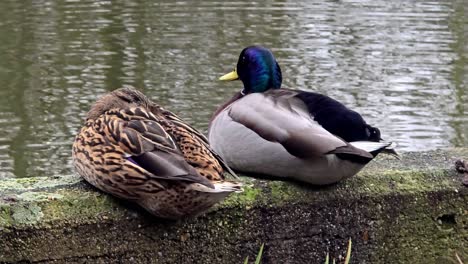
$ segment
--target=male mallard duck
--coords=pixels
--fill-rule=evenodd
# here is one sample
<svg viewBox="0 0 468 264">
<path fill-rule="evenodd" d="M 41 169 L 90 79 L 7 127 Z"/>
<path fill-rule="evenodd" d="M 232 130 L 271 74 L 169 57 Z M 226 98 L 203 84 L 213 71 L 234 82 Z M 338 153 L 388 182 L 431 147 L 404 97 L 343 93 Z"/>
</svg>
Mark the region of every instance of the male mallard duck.
<svg viewBox="0 0 468 264">
<path fill-rule="evenodd" d="M 237 93 L 215 112 L 210 123 L 209 132 L 209 141 L 214 150 L 224 159 L 231 168 L 241 171 L 283 177 L 292 178 L 314 184 L 330 184 L 354 175 L 381 152 L 396 153 L 391 142 L 382 142 L 379 129 L 368 125 L 358 113 L 347 108 L 339 102 L 327 96 L 311 92 L 281 88 L 282 79 L 281 70 L 271 51 L 261 46 L 252 46 L 244 49 L 240 54 L 236 70 L 221 77 L 220 80 L 242 80 L 244 89 Z"/>
<path fill-rule="evenodd" d="M 74 165 L 78 173 L 87 181 L 101 190 L 121 198 L 135 202 L 156 216 L 163 218 L 176 219 L 196 215 L 204 211 L 231 193 L 241 190 L 241 183 L 225 181 L 223 174 L 223 169 L 229 170 L 222 159 L 211 150 L 205 137 L 192 127 L 182 121 L 179 117 L 155 104 L 139 91 L 128 88 L 121 88 L 105 95 L 98 100 L 87 114 L 86 123 L 79 132 L 74 142 L 72 152 Z"/>
</svg>

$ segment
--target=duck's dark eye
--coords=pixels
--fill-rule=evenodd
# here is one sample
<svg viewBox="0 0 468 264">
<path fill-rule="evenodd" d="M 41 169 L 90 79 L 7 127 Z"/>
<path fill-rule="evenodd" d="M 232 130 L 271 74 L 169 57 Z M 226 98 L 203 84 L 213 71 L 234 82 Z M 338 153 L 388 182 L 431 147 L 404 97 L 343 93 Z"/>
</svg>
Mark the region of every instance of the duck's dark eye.
<svg viewBox="0 0 468 264">
<path fill-rule="evenodd" d="M 380 140 L 381 134 L 379 129 L 378 128 L 374 128 L 372 131 L 374 136 Z"/>
<path fill-rule="evenodd" d="M 380 135 L 380 130 L 377 128 L 367 125 L 366 128 L 366 133 L 369 140 L 376 141 L 381 140 Z"/>
</svg>

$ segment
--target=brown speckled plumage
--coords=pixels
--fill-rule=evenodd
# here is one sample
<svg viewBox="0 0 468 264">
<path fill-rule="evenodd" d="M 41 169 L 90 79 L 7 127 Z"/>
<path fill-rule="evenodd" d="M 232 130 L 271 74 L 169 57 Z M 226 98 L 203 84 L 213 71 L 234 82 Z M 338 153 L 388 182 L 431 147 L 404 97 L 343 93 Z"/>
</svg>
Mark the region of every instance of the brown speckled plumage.
<svg viewBox="0 0 468 264">
<path fill-rule="evenodd" d="M 241 184 L 225 180 L 223 174 L 224 170 L 231 172 L 218 155 L 211 150 L 205 137 L 195 129 L 185 123 L 177 116 L 152 102 L 139 91 L 129 88 L 121 88 L 103 96 L 92 107 L 88 114 L 85 125 L 79 132 L 73 145 L 73 163 L 78 173 L 88 182 L 100 189 L 114 195 L 137 203 L 158 217 L 174 219 L 197 215 L 209 208 L 232 192 L 241 191 Z"/>
</svg>

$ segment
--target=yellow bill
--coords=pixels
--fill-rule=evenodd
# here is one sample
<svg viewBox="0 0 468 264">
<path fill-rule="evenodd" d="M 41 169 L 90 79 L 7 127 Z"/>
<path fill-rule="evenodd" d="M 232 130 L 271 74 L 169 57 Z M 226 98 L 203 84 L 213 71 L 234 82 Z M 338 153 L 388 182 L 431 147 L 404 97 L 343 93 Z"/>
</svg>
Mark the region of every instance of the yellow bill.
<svg viewBox="0 0 468 264">
<path fill-rule="evenodd" d="M 219 78 L 219 80 L 224 81 L 230 81 L 239 79 L 239 77 L 236 71 L 237 70 L 235 70 L 231 72 L 227 74 L 226 74 Z"/>
</svg>

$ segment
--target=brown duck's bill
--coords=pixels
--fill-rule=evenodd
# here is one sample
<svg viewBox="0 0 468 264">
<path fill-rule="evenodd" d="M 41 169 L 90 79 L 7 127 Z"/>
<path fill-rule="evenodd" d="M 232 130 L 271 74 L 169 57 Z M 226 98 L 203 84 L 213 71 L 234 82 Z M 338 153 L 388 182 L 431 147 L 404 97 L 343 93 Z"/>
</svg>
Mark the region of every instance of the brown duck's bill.
<svg viewBox="0 0 468 264">
<path fill-rule="evenodd" d="M 224 81 L 229 81 L 238 80 L 239 78 L 239 77 L 236 70 L 234 70 L 231 72 L 226 74 L 219 78 L 219 80 Z"/>
</svg>

